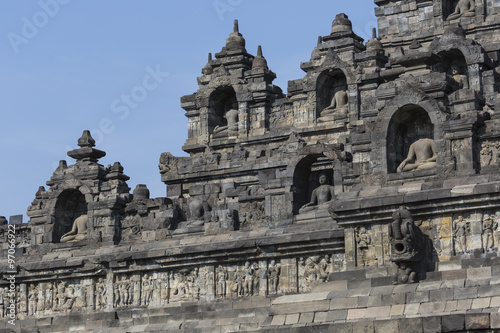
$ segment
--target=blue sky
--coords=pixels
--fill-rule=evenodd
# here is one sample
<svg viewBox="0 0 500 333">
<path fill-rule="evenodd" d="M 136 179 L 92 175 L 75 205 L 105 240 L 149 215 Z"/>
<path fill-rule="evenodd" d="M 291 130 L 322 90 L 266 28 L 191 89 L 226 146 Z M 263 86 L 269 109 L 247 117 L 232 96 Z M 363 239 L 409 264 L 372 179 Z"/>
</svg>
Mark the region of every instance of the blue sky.
<svg viewBox="0 0 500 333">
<path fill-rule="evenodd" d="M 216 53 L 220 51 L 233 27 L 233 20 L 238 18 L 240 30 L 246 40 L 247 51 L 255 55 L 260 44 L 269 66 L 279 76 L 274 82 L 286 92 L 287 81 L 304 77 L 299 64 L 308 60 L 319 36 L 329 35 L 335 15 L 344 11 L 352 21 L 355 32 L 367 40 L 376 24 L 373 0 L 331 1 L 198 0 L 184 1 L 150 0 L 146 1 L 130 0 L 51 0 L 29 1 L 6 0 L 0 15 L 0 154 L 0 216 L 24 215 L 27 222 L 26 211 L 39 187 L 49 180 L 59 161 L 65 159 L 71 165 L 74 161 L 65 152 L 77 148 L 76 142 L 86 128 L 91 131 L 98 143 L 97 148 L 108 152 L 99 162 L 105 166 L 119 160 L 131 179 L 128 183 L 132 190 L 139 184 L 147 184 L 153 197 L 165 196 L 165 185 L 161 183 L 157 165 L 161 153 L 167 151 L 179 156 L 184 155 L 181 148 L 187 138 L 187 120 L 180 106 L 180 97 L 197 91 L 196 80 L 206 63 L 208 52 Z M 123 98 L 133 92 L 141 96 L 138 103 Z M 156 80 L 144 80 L 152 71 L 157 73 Z"/>
</svg>

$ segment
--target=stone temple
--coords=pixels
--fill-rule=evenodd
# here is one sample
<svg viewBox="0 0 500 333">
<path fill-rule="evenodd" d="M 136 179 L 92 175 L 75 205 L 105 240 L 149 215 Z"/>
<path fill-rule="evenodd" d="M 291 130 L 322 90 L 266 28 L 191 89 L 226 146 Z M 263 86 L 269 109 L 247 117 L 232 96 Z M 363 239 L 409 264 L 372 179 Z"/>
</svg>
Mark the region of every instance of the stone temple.
<svg viewBox="0 0 500 333">
<path fill-rule="evenodd" d="M 151 198 L 146 185 L 139 185 L 131 192 L 121 163 L 105 167 L 98 162 L 106 153 L 96 148 L 90 132 L 75 135 L 79 147 L 68 152 L 71 163 L 62 160 L 45 187 L 40 186 L 28 211 L 29 223 L 17 225 L 15 241 L 4 218 L 1 227 L 0 332 L 387 332 L 500 332 L 500 63 L 500 0 L 375 0 L 378 31 L 367 43 L 353 32 L 350 19 L 343 13 L 333 19 L 332 29 L 319 38 L 309 60 L 300 64 L 305 77 L 288 82 L 287 93 L 272 83 L 276 76 L 269 67 L 260 46 L 255 56 L 247 52 L 237 21 L 222 50 L 210 58 L 197 79 L 199 90 L 181 98 L 181 107 L 186 111 L 188 138 L 183 147 L 190 157 L 177 157 L 165 151 L 159 158 L 159 176 L 166 185 L 166 197 Z M 15 266 L 8 261 L 8 253 L 15 253 Z M 8 322 L 15 314 L 15 326 Z"/>
</svg>

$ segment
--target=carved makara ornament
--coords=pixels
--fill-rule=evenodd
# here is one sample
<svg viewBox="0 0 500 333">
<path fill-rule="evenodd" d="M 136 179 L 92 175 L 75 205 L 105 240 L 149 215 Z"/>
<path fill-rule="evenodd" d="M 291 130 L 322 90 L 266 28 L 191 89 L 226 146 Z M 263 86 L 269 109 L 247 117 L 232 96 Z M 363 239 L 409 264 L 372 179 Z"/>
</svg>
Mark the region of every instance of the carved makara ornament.
<svg viewBox="0 0 500 333">
<path fill-rule="evenodd" d="M 391 244 L 392 255 L 391 260 L 395 262 L 408 261 L 416 261 L 420 259 L 422 248 L 424 241 L 420 230 L 414 223 L 412 215 L 406 206 L 402 206 L 393 213 L 393 220 L 389 227 L 389 237 Z"/>
</svg>

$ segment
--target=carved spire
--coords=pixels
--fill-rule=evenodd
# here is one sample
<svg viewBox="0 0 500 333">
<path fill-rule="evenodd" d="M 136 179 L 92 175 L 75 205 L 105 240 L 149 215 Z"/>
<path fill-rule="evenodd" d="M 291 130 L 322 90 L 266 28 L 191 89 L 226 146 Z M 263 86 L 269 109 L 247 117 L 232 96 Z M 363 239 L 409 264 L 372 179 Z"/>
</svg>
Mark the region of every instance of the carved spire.
<svg viewBox="0 0 500 333">
<path fill-rule="evenodd" d="M 46 191 L 45 190 L 44 186 L 39 186 L 39 188 L 36 193 L 35 196 L 37 199 L 41 199 L 42 198 L 42 194 Z"/>
<path fill-rule="evenodd" d="M 237 49 L 238 50 L 245 50 L 245 40 L 239 32 L 239 27 L 238 20 L 234 21 L 233 31 L 229 36 L 227 40 L 226 41 L 226 48 L 229 50 Z"/>
<path fill-rule="evenodd" d="M 341 14 L 337 14 L 335 19 L 332 24 L 332 29 L 331 34 L 333 34 L 352 33 L 352 23 L 349 19 L 347 15 L 343 13 L 339 13 Z"/>
<path fill-rule="evenodd" d="M 68 168 L 66 160 L 60 160 L 58 167 L 56 170 L 57 171 L 62 171 Z"/>
<path fill-rule="evenodd" d="M 88 130 L 84 130 L 82 135 L 77 143 L 80 148 L 73 150 L 68 152 L 67 155 L 77 160 L 77 162 L 82 161 L 97 162 L 99 158 L 103 157 L 107 154 L 103 151 L 93 148 L 95 145 L 95 141 Z"/>
<path fill-rule="evenodd" d="M 252 69 L 261 68 L 263 68 L 268 69 L 267 62 L 265 58 L 263 57 L 262 52 L 262 48 L 260 44 L 258 47 L 257 54 L 257 55 L 254 59 L 252 65 Z"/>
<path fill-rule="evenodd" d="M 238 20 L 235 19 L 234 22 L 233 29 L 233 33 L 235 33 L 239 34 L 239 25 Z"/>
<path fill-rule="evenodd" d="M 372 39 L 369 40 L 366 44 L 366 50 L 369 51 L 373 51 L 378 53 L 383 52 L 383 46 L 378 37 L 377 38 L 377 33 L 376 28 L 373 28 L 372 33 Z"/>
<path fill-rule="evenodd" d="M 94 147 L 95 145 L 95 141 L 92 137 L 89 130 L 84 130 L 82 136 L 79 138 L 78 142 L 78 146 L 83 147 Z"/>
<path fill-rule="evenodd" d="M 207 75 L 209 75 L 213 73 L 212 60 L 212 53 L 208 53 L 208 61 L 206 65 L 202 70 L 202 74 Z"/>
<path fill-rule="evenodd" d="M 114 166 L 109 167 L 109 172 L 106 176 L 106 179 L 117 179 L 121 180 L 126 181 L 130 179 L 130 177 L 129 177 L 123 173 L 124 169 L 120 162 L 116 162 L 112 165 Z"/>
</svg>

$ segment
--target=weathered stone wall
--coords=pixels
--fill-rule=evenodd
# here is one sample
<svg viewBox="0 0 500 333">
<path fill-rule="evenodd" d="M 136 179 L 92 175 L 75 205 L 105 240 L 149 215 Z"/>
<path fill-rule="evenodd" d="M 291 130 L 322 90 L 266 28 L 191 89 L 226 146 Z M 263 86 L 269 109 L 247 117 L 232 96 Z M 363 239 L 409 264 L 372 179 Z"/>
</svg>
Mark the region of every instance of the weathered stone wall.
<svg viewBox="0 0 500 333">
<path fill-rule="evenodd" d="M 151 199 L 146 185 L 138 185 L 131 194 L 121 164 L 104 167 L 97 162 L 106 153 L 94 148 L 95 142 L 87 130 L 78 141 L 79 148 L 67 153 L 76 163 L 62 161 L 47 184 L 48 188 L 40 187 L 28 212 L 30 223 L 18 226 L 15 244 L 15 268 L 6 260 L 10 245 L 7 227 L 1 225 L 2 272 L 16 271 L 14 288 L 9 297 L 8 273 L 0 280 L 1 330 L 64 332 L 69 331 L 130 332 L 176 330 L 193 332 L 274 331 L 458 332 L 500 330 L 499 303 L 500 184 L 499 61 L 500 2 L 491 0 L 427 1 L 376 0 L 379 31 L 366 43 L 352 31 L 352 24 L 345 14 L 336 15 L 330 33 L 320 38 L 310 60 L 300 64 L 306 76 L 289 82 L 287 95 L 272 83 L 276 75 L 271 71 L 260 47 L 256 56 L 248 53 L 237 23 L 221 51 L 210 57 L 198 80 L 199 90 L 180 99 L 186 113 L 189 136 L 183 148 L 190 156 L 178 158 L 167 152 L 160 155 L 159 172 L 167 188 L 167 197 Z M 9 327 L 6 303 L 15 299 L 17 327 Z"/>
</svg>

